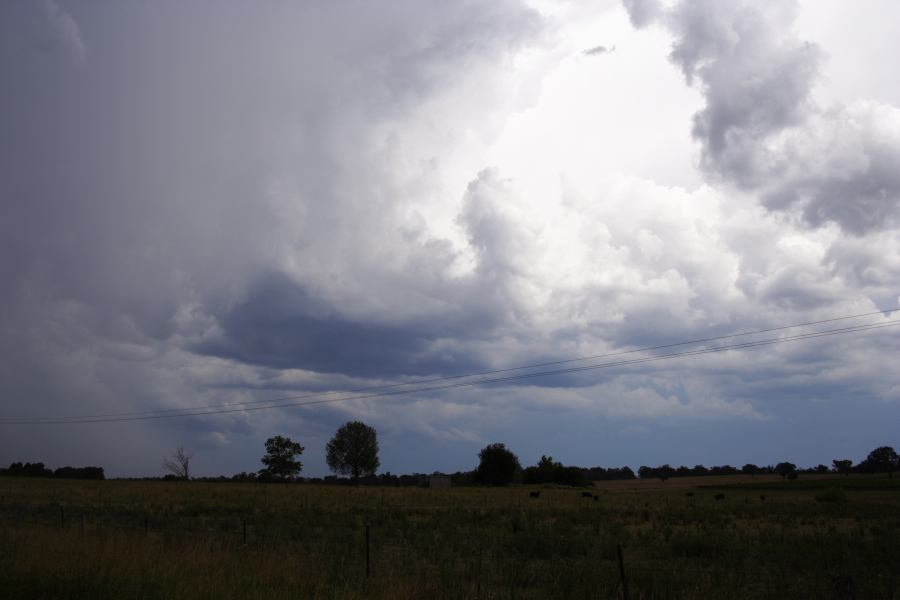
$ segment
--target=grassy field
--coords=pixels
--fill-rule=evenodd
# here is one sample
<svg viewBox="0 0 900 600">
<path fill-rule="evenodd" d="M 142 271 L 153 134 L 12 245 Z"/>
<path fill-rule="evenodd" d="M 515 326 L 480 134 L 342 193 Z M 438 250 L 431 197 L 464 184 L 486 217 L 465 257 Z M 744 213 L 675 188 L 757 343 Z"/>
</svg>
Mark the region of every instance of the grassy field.
<svg viewBox="0 0 900 600">
<path fill-rule="evenodd" d="M 543 488 L 539 499 L 529 498 L 531 487 L 448 489 L 355 488 L 290 485 L 89 481 L 0 478 L 0 597 L 18 598 L 620 598 L 624 595 L 617 550 L 621 547 L 629 598 L 900 598 L 900 488 L 897 481 L 867 476 L 804 478 L 784 483 L 776 477 L 736 477 L 607 482 L 592 490 L 600 499 L 583 498 L 581 489 Z M 369 532 L 367 577 L 366 528 Z"/>
</svg>

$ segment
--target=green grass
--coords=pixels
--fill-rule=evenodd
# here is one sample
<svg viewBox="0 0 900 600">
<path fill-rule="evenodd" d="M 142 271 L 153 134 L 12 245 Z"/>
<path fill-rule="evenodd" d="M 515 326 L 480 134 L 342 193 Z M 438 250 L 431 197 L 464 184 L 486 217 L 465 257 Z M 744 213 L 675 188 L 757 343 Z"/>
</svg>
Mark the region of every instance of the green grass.
<svg viewBox="0 0 900 600">
<path fill-rule="evenodd" d="M 713 489 L 676 487 L 632 485 L 598 489 L 599 502 L 582 498 L 580 490 L 545 489 L 537 501 L 528 497 L 529 488 L 456 488 L 448 490 L 111 481 L 89 482 L 0 478 L 0 596 L 19 598 L 621 598 L 617 545 L 622 547 L 631 598 L 761 598 L 900 597 L 900 494 L 893 481 L 876 477 L 848 477 L 814 481 L 733 483 Z M 365 525 L 370 531 L 371 578 L 365 578 Z M 725 490 L 726 500 L 713 500 L 718 490 Z M 247 544 L 243 544 L 243 522 L 247 523 Z"/>
</svg>

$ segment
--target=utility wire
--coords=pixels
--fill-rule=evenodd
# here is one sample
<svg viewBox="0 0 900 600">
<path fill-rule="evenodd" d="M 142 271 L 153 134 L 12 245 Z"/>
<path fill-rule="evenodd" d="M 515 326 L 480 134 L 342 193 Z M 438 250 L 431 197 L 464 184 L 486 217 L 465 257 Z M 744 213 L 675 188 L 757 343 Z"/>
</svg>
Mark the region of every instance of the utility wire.
<svg viewBox="0 0 900 600">
<path fill-rule="evenodd" d="M 324 392 L 314 392 L 271 399 L 221 403 L 212 405 L 89 415 L 75 415 L 45 418 L 58 421 L 128 417 L 180 416 L 178 413 L 188 412 L 191 416 L 197 411 L 218 410 L 230 407 L 248 407 L 346 394 L 358 394 L 440 382 L 484 376 L 599 359 L 722 340 L 737 337 L 753 335 L 878 315 L 888 315 L 900 309 L 887 309 L 877 311 L 756 330 L 640 348 L 513 367 L 463 374 L 444 376 L 397 383 L 370 386 L 348 390 L 332 390 Z M 36 419 L 22 418 L 0 418 L 0 424 L 16 421 L 31 421 Z"/>
<path fill-rule="evenodd" d="M 357 395 L 348 397 L 286 402 L 275 401 L 263 406 L 244 406 L 237 408 L 222 408 L 189 412 L 161 414 L 151 414 L 140 416 L 110 416 L 100 417 L 19 419 L 15 420 L 5 419 L 0 420 L 0 424 L 21 425 L 71 424 L 134 421 L 180 417 L 213 415 L 332 403 L 353 400 L 367 399 L 451 389 L 571 373 L 648 363 L 682 357 L 689 357 L 724 352 L 729 350 L 748 349 L 802 340 L 882 329 L 900 325 L 900 321 L 883 324 L 873 324 L 852 326 L 784 337 L 767 339 L 694 350 L 690 350 L 655 356 L 603 363 L 498 377 L 492 377 L 471 381 L 446 383 L 438 385 Z"/>
</svg>

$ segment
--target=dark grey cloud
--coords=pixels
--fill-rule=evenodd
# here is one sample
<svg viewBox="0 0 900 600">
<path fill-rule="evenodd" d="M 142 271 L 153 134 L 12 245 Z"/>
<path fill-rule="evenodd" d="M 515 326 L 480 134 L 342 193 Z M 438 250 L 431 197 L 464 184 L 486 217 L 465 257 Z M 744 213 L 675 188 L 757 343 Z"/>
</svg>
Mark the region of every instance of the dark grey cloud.
<svg viewBox="0 0 900 600">
<path fill-rule="evenodd" d="M 279 373 L 304 368 L 352 375 L 454 372 L 480 364 L 479 352 L 445 337 L 452 326 L 486 337 L 495 327 L 497 309 L 464 302 L 478 292 L 470 282 L 450 292 L 456 248 L 417 223 L 418 204 L 431 190 L 438 144 L 453 140 L 458 123 L 479 130 L 506 100 L 492 91 L 489 70 L 541 34 L 541 19 L 517 2 L 425 6 L 421 4 L 276 5 L 254 10 L 239 2 L 183 4 L 162 8 L 149 3 L 99 4 L 4 2 L 0 8 L 0 76 L 6 83 L 0 102 L 0 307 L 4 312 L 0 347 L 4 415 L 90 414 L 248 399 L 258 392 L 303 388 L 306 384 Z M 463 99 L 466 84 L 481 87 L 480 112 L 453 101 L 442 126 L 434 127 L 425 108 L 454 95 Z M 37 437 L 17 436 L 19 448 L 44 441 L 47 451 L 65 456 L 70 441 L 42 431 Z M 199 441 L 214 429 L 247 436 L 249 421 L 237 417 L 194 428 Z M 148 424 L 141 439 L 149 447 L 173 437 L 174 430 Z M 329 385 L 320 378 L 308 384 L 319 389 Z M 133 464 L 153 469 L 155 458 Z"/>
<path fill-rule="evenodd" d="M 335 373 L 359 377 L 389 377 L 399 375 L 449 375 L 476 371 L 484 366 L 483 359 L 465 347 L 465 341 L 489 335 L 494 323 L 472 310 L 461 314 L 446 314 L 425 320 L 386 322 L 353 320 L 341 314 L 339 308 L 314 297 L 298 283 L 278 275 L 271 275 L 252 286 L 247 296 L 216 319 L 222 330 L 222 336 L 199 342 L 190 349 L 195 352 L 278 369 L 302 369 L 325 373 Z M 403 306 L 392 307 L 401 316 L 405 310 Z"/>
<path fill-rule="evenodd" d="M 6 135 L 0 151 L 3 257 L 8 303 L 28 290 L 50 301 L 78 303 L 95 331 L 120 318 L 132 322 L 141 334 L 157 340 L 170 338 L 189 316 L 201 321 L 246 298 L 258 298 L 251 288 L 260 273 L 301 257 L 294 279 L 328 277 L 354 263 L 377 281 L 379 266 L 364 252 L 347 256 L 346 245 L 411 255 L 409 269 L 420 269 L 414 255 L 422 255 L 431 274 L 417 271 L 410 276 L 440 277 L 447 253 L 439 240 L 417 240 L 411 247 L 399 234 L 399 183 L 393 182 L 390 142 L 374 135 L 372 124 L 382 126 L 451 83 L 449 68 L 471 56 L 500 56 L 538 28 L 532 14 L 510 2 L 472 13 L 469 8 L 422 10 L 414 4 L 385 11 L 359 6 L 352 21 L 343 21 L 346 10 L 307 6 L 246 12 L 239 3 L 225 4 L 213 20 L 199 4 L 186 4 L 167 14 L 142 3 L 119 7 L 80 6 L 77 12 L 92 50 L 85 69 L 74 69 L 64 61 L 31 63 L 30 33 L 41 40 L 44 13 L 23 3 L 9 3 L 4 27 L 17 31 L 18 51 L 4 54 L 3 72 L 13 72 L 30 63 L 29 74 L 3 97 L 0 124 Z M 401 26 L 400 16 L 420 22 L 418 27 Z M 337 295 L 357 294 L 344 288 Z"/>
</svg>

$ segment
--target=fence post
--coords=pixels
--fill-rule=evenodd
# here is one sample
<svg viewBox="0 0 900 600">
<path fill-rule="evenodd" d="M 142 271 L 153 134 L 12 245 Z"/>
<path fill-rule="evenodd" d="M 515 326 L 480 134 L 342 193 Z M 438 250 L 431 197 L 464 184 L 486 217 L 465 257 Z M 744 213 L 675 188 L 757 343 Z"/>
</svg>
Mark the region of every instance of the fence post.
<svg viewBox="0 0 900 600">
<path fill-rule="evenodd" d="M 370 531 L 369 526 L 370 525 L 366 524 L 365 529 L 365 539 L 366 561 L 366 579 L 370 578 Z"/>
<path fill-rule="evenodd" d="M 622 550 L 621 545 L 617 545 L 617 550 L 619 566 L 621 580 L 623 592 L 623 600 L 628 600 L 629 595 L 627 581 L 624 568 L 624 563 Z"/>
</svg>

